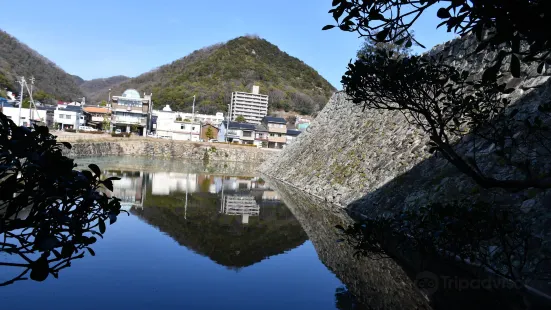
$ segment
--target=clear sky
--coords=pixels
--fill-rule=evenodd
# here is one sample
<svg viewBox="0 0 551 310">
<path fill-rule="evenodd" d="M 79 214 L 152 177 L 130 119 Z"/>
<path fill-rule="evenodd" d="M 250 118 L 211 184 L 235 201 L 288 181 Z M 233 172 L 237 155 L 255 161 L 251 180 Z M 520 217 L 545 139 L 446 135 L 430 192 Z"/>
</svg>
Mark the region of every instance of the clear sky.
<svg viewBox="0 0 551 310">
<path fill-rule="evenodd" d="M 348 62 L 355 54 L 362 41 L 357 35 L 336 30 L 321 31 L 322 27 L 333 22 L 332 16 L 326 12 L 331 9 L 331 0 L 160 0 L 153 1 L 135 0 L 96 0 L 92 1 L 58 0 L 34 0 L 16 1 L 0 0 L 3 13 L 0 19 L 0 27 L 54 62 L 67 72 L 88 79 L 120 75 L 135 76 L 185 56 L 194 50 L 246 34 L 256 34 L 276 45 L 282 50 L 302 60 L 315 69 L 337 88 L 341 88 L 340 80 Z M 454 37 L 443 29 L 436 30 L 438 19 L 435 12 L 430 12 L 415 25 L 416 36 L 427 48 L 446 41 Z"/>
</svg>

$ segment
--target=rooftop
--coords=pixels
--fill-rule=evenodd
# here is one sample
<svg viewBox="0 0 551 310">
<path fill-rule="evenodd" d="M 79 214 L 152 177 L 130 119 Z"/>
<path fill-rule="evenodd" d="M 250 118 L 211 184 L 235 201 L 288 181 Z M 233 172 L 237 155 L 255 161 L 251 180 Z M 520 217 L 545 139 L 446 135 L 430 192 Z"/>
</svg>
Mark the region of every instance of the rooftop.
<svg viewBox="0 0 551 310">
<path fill-rule="evenodd" d="M 287 131 L 287 135 L 290 136 L 298 136 L 301 132 L 302 131 L 289 129 Z"/>
<path fill-rule="evenodd" d="M 84 109 L 83 110 L 89 113 L 102 113 L 106 114 L 109 113 L 109 109 L 108 108 L 100 107 L 84 107 Z"/>
<path fill-rule="evenodd" d="M 231 121 L 229 124 L 229 128 L 232 129 L 238 129 L 251 130 L 255 130 L 255 126 L 254 124 L 244 123 L 235 122 Z M 223 121 L 224 126 L 227 128 L 228 128 L 227 123 L 227 121 Z"/>
<path fill-rule="evenodd" d="M 262 121 L 264 122 L 273 123 L 281 124 L 285 124 L 288 122 L 283 118 L 279 117 L 275 117 L 265 116 Z"/>
</svg>

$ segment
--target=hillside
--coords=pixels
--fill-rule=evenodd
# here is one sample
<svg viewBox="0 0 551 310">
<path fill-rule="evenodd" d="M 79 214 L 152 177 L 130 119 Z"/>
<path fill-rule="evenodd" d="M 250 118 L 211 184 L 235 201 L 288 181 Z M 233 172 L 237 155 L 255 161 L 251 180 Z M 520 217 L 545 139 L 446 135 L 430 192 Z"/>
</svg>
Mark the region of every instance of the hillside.
<svg viewBox="0 0 551 310">
<path fill-rule="evenodd" d="M 85 81 L 83 79 L 82 83 L 79 83 L 79 87 L 90 102 L 95 102 L 109 99 L 106 97 L 99 97 L 98 94 L 104 93 L 109 91 L 109 89 L 114 87 L 118 84 L 127 80 L 131 78 L 124 76 L 120 75 L 107 78 L 101 78 Z"/>
<path fill-rule="evenodd" d="M 140 92 L 153 93 L 153 101 L 157 108 L 170 103 L 173 109 L 191 110 L 193 95 L 197 96 L 196 106 L 199 112 L 208 113 L 226 110 L 231 98 L 231 91 L 250 91 L 253 84 L 260 85 L 260 92 L 270 96 L 270 110 L 282 109 L 292 110 L 306 114 L 311 114 L 321 109 L 336 89 L 313 69 L 298 59 L 287 54 L 274 45 L 263 39 L 248 36 L 234 39 L 222 44 L 218 44 L 198 50 L 183 58 L 115 86 L 111 94 L 121 94 L 126 88 L 135 88 Z M 107 90 L 93 94 L 93 98 L 108 98 Z"/>
<path fill-rule="evenodd" d="M 67 101 L 76 99 L 82 96 L 82 92 L 77 85 L 74 78 L 49 60 L 4 31 L 0 30 L 0 87 L 9 89 L 19 93 L 20 89 L 17 79 L 21 76 L 28 78 L 34 76 L 36 80 L 35 83 L 36 94 L 39 100 L 43 100 L 48 97 Z"/>
</svg>

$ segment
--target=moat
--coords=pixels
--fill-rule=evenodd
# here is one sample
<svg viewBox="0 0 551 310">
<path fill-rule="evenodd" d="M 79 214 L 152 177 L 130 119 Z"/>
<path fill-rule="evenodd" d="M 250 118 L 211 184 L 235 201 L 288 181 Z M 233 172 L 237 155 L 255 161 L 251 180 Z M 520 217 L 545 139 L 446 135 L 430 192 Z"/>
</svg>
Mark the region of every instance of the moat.
<svg viewBox="0 0 551 310">
<path fill-rule="evenodd" d="M 250 167 L 225 164 L 205 166 L 201 163 L 186 163 L 156 160 L 102 157 L 79 159 L 79 168 L 93 162 L 102 168 L 104 176 L 118 176 L 122 180 L 115 182 L 113 194 L 122 200 L 123 207 L 130 215 L 121 215 L 116 223 L 108 225 L 105 237 L 93 245 L 96 256 L 86 255 L 61 272 L 58 279 L 50 277 L 45 282 L 22 281 L 0 288 L 0 303 L 7 309 L 27 309 L 35 307 L 37 301 L 47 309 L 118 309 L 122 308 L 145 309 L 331 309 L 356 307 L 356 302 L 343 283 L 319 258 L 315 248 L 299 222 L 282 200 L 278 192 L 272 189 L 266 181 L 252 173 Z M 5 281 L 17 271 L 10 267 L 0 267 L 0 278 Z M 0 260 L 9 261 L 14 258 L 0 253 Z"/>
</svg>

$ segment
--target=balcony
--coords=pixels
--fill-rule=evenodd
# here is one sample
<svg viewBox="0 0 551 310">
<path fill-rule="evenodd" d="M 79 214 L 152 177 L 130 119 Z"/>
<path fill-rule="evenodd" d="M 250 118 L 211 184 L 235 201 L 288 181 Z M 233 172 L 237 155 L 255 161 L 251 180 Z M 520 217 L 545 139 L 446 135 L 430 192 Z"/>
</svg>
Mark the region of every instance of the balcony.
<svg viewBox="0 0 551 310">
<path fill-rule="evenodd" d="M 146 126 L 147 122 L 147 118 L 145 117 L 137 117 L 123 116 L 119 116 L 113 115 L 111 121 L 115 124 L 122 124 L 135 125 Z"/>
<path fill-rule="evenodd" d="M 286 137 L 284 136 L 280 137 L 269 137 L 268 140 L 269 142 L 286 143 Z"/>
</svg>

